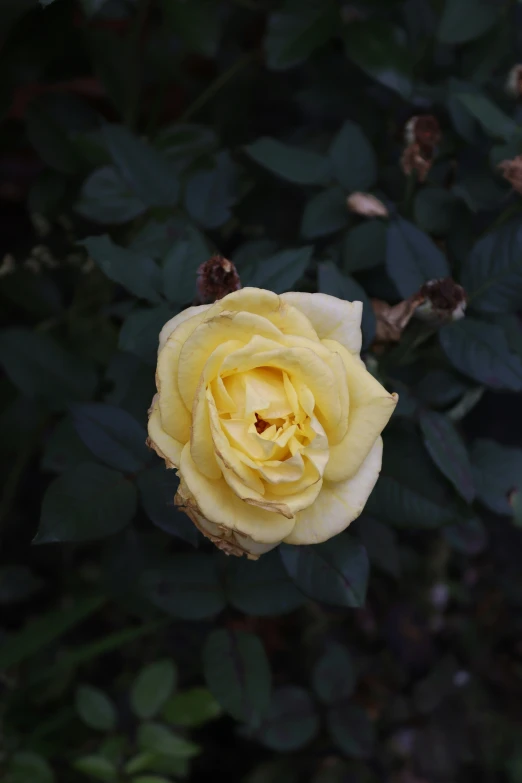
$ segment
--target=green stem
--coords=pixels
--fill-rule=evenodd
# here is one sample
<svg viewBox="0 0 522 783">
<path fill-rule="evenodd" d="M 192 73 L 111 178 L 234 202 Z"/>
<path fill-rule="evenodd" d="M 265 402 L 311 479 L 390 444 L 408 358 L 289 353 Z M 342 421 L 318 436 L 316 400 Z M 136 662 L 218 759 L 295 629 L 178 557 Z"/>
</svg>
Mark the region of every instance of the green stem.
<svg viewBox="0 0 522 783">
<path fill-rule="evenodd" d="M 136 11 L 129 33 L 128 39 L 129 87 L 127 101 L 127 108 L 125 114 L 125 124 L 131 129 L 135 127 L 137 119 L 142 85 L 142 75 L 140 45 L 140 40 L 146 21 L 151 0 L 138 0 Z"/>
<path fill-rule="evenodd" d="M 186 110 L 180 118 L 180 122 L 186 122 L 206 104 L 211 99 L 218 93 L 221 88 L 247 65 L 255 60 L 259 54 L 257 50 L 248 53 L 238 60 L 227 70 L 214 80 Z"/>
</svg>

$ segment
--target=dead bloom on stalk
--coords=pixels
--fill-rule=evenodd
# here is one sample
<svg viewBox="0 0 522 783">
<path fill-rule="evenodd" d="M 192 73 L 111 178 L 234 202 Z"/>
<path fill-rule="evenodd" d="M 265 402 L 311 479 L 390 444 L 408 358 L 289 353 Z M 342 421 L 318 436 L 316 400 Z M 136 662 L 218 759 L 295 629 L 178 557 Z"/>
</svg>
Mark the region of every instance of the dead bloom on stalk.
<svg viewBox="0 0 522 783">
<path fill-rule="evenodd" d="M 360 192 L 353 192 L 347 199 L 347 206 L 350 211 L 365 217 L 388 217 L 389 213 L 387 208 L 384 203 L 371 194 Z"/>
<path fill-rule="evenodd" d="M 451 278 L 442 278 L 429 281 L 422 286 L 420 290 L 407 299 L 393 306 L 381 300 L 371 299 L 372 306 L 376 319 L 376 332 L 375 345 L 380 346 L 393 342 L 399 342 L 404 330 L 413 316 L 429 323 L 433 326 L 440 326 L 451 321 L 458 320 L 464 316 L 466 307 L 466 294 L 464 289 Z"/>
<path fill-rule="evenodd" d="M 522 155 L 518 155 L 514 159 L 502 161 L 498 166 L 501 171 L 503 176 L 511 185 L 515 191 L 522 194 Z"/>
<path fill-rule="evenodd" d="M 372 307 L 376 318 L 376 331 L 375 344 L 380 345 L 392 342 L 399 342 L 403 331 L 411 319 L 417 308 L 424 300 L 423 296 L 418 293 L 411 297 L 393 306 L 381 300 L 375 299 L 371 300 Z"/>
<path fill-rule="evenodd" d="M 406 145 L 401 158 L 401 168 L 408 177 L 415 171 L 419 182 L 424 182 L 431 168 L 436 149 L 441 139 L 441 130 L 437 118 L 432 115 L 413 116 L 404 127 L 404 140 Z"/>
<path fill-rule="evenodd" d="M 513 98 L 519 98 L 522 94 L 522 64 L 517 64 L 510 69 L 505 86 L 505 92 Z"/>
<path fill-rule="evenodd" d="M 220 255 L 214 255 L 206 262 L 198 268 L 197 289 L 200 301 L 203 304 L 214 302 L 222 298 L 228 294 L 241 289 L 241 282 L 235 266 L 231 261 Z"/>
</svg>

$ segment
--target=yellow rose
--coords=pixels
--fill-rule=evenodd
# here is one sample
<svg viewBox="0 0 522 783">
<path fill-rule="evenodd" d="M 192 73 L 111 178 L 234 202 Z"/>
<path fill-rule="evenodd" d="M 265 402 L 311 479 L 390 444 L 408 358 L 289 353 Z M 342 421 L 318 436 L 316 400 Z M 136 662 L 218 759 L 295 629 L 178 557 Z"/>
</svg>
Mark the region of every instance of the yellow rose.
<svg viewBox="0 0 522 783">
<path fill-rule="evenodd" d="M 166 323 L 161 332 L 156 377 L 158 392 L 153 400 L 148 423 L 149 443 L 171 468 L 177 468 L 181 484 L 175 499 L 201 531 L 227 553 L 256 557 L 282 543 L 311 544 L 322 542 L 344 530 L 360 514 L 380 473 L 382 452 L 381 433 L 398 402 L 370 375 L 360 357 L 362 303 L 344 301 L 323 294 L 289 293 L 279 296 L 267 290 L 246 288 L 230 294 L 214 304 L 189 308 Z"/>
</svg>

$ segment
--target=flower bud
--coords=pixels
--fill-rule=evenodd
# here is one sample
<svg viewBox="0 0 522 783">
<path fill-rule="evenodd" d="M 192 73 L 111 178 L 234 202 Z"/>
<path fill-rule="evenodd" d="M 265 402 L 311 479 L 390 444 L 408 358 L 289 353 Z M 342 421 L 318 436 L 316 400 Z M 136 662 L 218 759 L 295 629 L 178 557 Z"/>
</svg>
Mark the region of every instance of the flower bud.
<svg viewBox="0 0 522 783">
<path fill-rule="evenodd" d="M 522 194 L 522 155 L 518 155 L 514 159 L 502 161 L 502 162 L 498 164 L 498 168 L 502 171 L 502 175 L 511 185 L 515 191 Z"/>
</svg>

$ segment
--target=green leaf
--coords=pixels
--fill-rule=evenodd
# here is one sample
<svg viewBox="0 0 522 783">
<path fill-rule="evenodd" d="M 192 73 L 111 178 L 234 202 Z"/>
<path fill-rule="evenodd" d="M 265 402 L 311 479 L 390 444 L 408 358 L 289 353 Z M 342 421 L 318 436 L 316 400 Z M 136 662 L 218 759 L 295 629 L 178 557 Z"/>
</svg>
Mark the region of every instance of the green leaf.
<svg viewBox="0 0 522 783">
<path fill-rule="evenodd" d="M 437 37 L 440 42 L 451 45 L 460 44 L 470 41 L 484 34 L 495 22 L 501 8 L 490 0 L 446 0 L 443 12 L 437 32 Z"/>
<path fill-rule="evenodd" d="M 522 449 L 504 446 L 490 439 L 477 439 L 474 443 L 471 450 L 471 458 L 478 499 L 497 514 L 511 515 L 512 511 L 509 501 L 509 494 L 522 488 Z"/>
<path fill-rule="evenodd" d="M 14 327 L 0 332 L 0 363 L 9 378 L 22 393 L 31 398 L 41 398 L 53 409 L 61 409 L 71 402 L 89 399 L 94 394 L 97 378 L 94 369 L 83 359 L 67 351 L 48 334 Z"/>
<path fill-rule="evenodd" d="M 134 135 L 126 127 L 108 124 L 103 126 L 103 135 L 115 165 L 126 184 L 137 197 L 150 207 L 171 207 L 177 204 L 179 192 L 179 185 L 175 168 L 171 161 L 161 153 Z"/>
<path fill-rule="evenodd" d="M 39 529 L 34 542 L 38 544 L 71 541 L 79 543 L 106 537 L 122 529 L 131 521 L 136 509 L 136 489 L 121 473 L 93 463 L 84 463 L 65 472 L 51 483 L 44 496 Z"/>
<path fill-rule="evenodd" d="M 137 356 L 149 365 L 156 365 L 160 331 L 163 326 L 176 313 L 170 308 L 163 304 L 156 307 L 144 309 L 136 309 L 129 314 L 122 325 L 119 337 L 119 348 Z"/>
<path fill-rule="evenodd" d="M 346 198 L 341 188 L 333 187 L 316 194 L 307 203 L 303 215 L 300 232 L 305 239 L 312 239 L 333 233 L 345 227 L 348 222 L 348 214 Z"/>
<path fill-rule="evenodd" d="M 372 147 L 359 125 L 348 120 L 344 124 L 332 142 L 329 152 L 334 175 L 343 188 L 350 192 L 355 191 L 366 191 L 373 185 L 377 177 L 377 160 Z"/>
<path fill-rule="evenodd" d="M 112 242 L 109 236 L 105 234 L 97 237 L 89 237 L 78 243 L 85 247 L 89 254 L 102 270 L 108 278 L 121 285 L 136 296 L 154 303 L 161 302 L 161 297 L 159 293 L 160 281 L 160 271 L 155 261 L 151 258 L 144 257 L 128 249 L 119 246 Z"/>
<path fill-rule="evenodd" d="M 455 97 L 480 124 L 483 127 L 484 131 L 493 137 L 508 140 L 519 130 L 519 126 L 515 122 L 484 95 L 480 93 L 455 93 Z"/>
<path fill-rule="evenodd" d="M 140 776 L 132 779 L 132 783 L 171 783 L 171 780 L 164 777 L 159 776 L 155 775 L 146 775 L 144 776 Z"/>
<path fill-rule="evenodd" d="M 148 468 L 138 476 L 137 483 L 143 507 L 148 517 L 155 525 L 168 534 L 181 539 L 194 547 L 198 545 L 199 532 L 190 519 L 175 506 L 174 500 L 179 484 L 179 480 L 174 470 L 169 470 L 162 464 Z"/>
<path fill-rule="evenodd" d="M 389 222 L 387 236 L 386 265 L 388 273 L 395 284 L 399 293 L 403 298 L 407 298 L 419 290 L 424 283 L 433 279 L 446 277 L 450 275 L 450 270 L 447 260 L 444 255 L 426 234 L 404 219 L 398 216 Z"/>
<path fill-rule="evenodd" d="M 80 758 L 74 761 L 73 766 L 75 769 L 97 780 L 106 781 L 110 783 L 117 780 L 117 770 L 114 764 L 103 756 L 93 755 L 89 755 Z"/>
<path fill-rule="evenodd" d="M 200 265 L 209 259 L 210 253 L 204 235 L 194 227 L 188 226 L 182 238 L 176 240 L 165 255 L 163 269 L 163 291 L 168 301 L 177 303 L 181 305 L 192 301 L 196 294 L 197 271 Z"/>
<path fill-rule="evenodd" d="M 396 527 L 429 529 L 456 522 L 459 515 L 455 508 L 454 495 L 433 464 L 417 430 L 406 425 L 393 427 L 393 421 L 392 426 L 387 429 L 384 440 L 383 463 L 380 477 L 367 503 L 366 513 Z M 361 529 L 364 524 L 364 519 L 361 523 Z"/>
<path fill-rule="evenodd" d="M 302 185 L 313 184 L 322 184 L 331 177 L 331 164 L 328 158 L 313 151 L 288 145 L 270 137 L 263 137 L 244 148 L 248 155 L 256 162 L 276 175 L 291 182 Z"/>
<path fill-rule="evenodd" d="M 386 251 L 387 224 L 384 220 L 372 219 L 363 222 L 347 231 L 344 236 L 341 249 L 342 267 L 345 272 L 351 273 L 376 267 L 385 263 Z"/>
<path fill-rule="evenodd" d="M 446 355 L 455 368 L 482 384 L 494 388 L 518 391 L 522 390 L 522 358 L 512 352 L 505 332 L 500 325 L 486 323 L 472 318 L 466 318 L 443 327 L 439 333 L 441 345 Z"/>
<path fill-rule="evenodd" d="M 187 2 L 180 0 L 163 0 L 164 19 L 170 31 L 181 38 L 189 50 L 212 59 L 216 56 L 221 35 L 221 5 L 213 0 L 191 0 Z"/>
<path fill-rule="evenodd" d="M 22 565 L 13 565 L 0 566 L 0 606 L 7 605 L 23 601 L 41 589 L 43 585 L 43 581 L 34 575 L 29 568 Z"/>
<path fill-rule="evenodd" d="M 310 263 L 314 248 L 310 244 L 304 247 L 280 251 L 258 262 L 250 275 L 242 276 L 242 284 L 267 289 L 279 294 L 292 289 L 304 274 Z"/>
<path fill-rule="evenodd" d="M 221 715 L 221 707 L 212 694 L 206 688 L 197 687 L 176 693 L 166 704 L 162 712 L 164 719 L 170 723 L 187 728 L 197 728 Z"/>
<path fill-rule="evenodd" d="M 210 169 L 200 169 L 191 176 L 187 183 L 185 193 L 185 205 L 190 216 L 201 225 L 209 229 L 215 229 L 227 222 L 232 216 L 231 208 L 236 201 L 236 191 L 237 169 L 228 152 L 220 152 L 215 158 L 214 166 Z"/>
<path fill-rule="evenodd" d="M 165 726 L 155 723 L 144 723 L 139 726 L 137 737 L 138 746 L 145 751 L 149 751 L 156 754 L 183 759 L 188 759 L 198 755 L 200 751 L 199 746 L 182 737 L 177 735 Z"/>
<path fill-rule="evenodd" d="M 368 347 L 373 341 L 375 334 L 375 317 L 370 303 L 363 288 L 351 277 L 342 274 L 332 261 L 319 264 L 318 275 L 318 291 L 350 301 L 361 301 L 363 305 L 362 323 L 361 325 L 363 336 L 363 347 Z"/>
<path fill-rule="evenodd" d="M 28 623 L 19 631 L 3 639 L 0 651 L 0 671 L 19 664 L 31 656 L 41 652 L 47 646 L 92 614 L 99 610 L 105 602 L 105 598 L 98 596 L 91 596 L 87 597 L 77 597 L 73 607 L 63 608 L 40 614 L 38 618 Z"/>
<path fill-rule="evenodd" d="M 203 649 L 203 666 L 205 679 L 210 690 L 225 711 L 229 713 L 238 720 L 242 720 L 251 725 L 257 725 L 267 712 L 270 703 L 272 684 L 270 666 L 262 643 L 255 635 L 242 631 L 220 629 L 214 631 L 208 636 Z"/>
<path fill-rule="evenodd" d="M 414 210 L 415 220 L 421 230 L 436 236 L 445 236 L 450 232 L 452 225 L 458 214 L 458 200 L 453 194 L 442 188 L 436 187 L 423 187 L 418 191 L 414 201 Z"/>
<path fill-rule="evenodd" d="M 427 715 L 436 710 L 455 688 L 454 682 L 455 676 L 459 669 L 457 662 L 452 655 L 445 655 L 425 677 L 416 683 L 413 692 L 413 701 L 416 711 L 421 714 Z"/>
<path fill-rule="evenodd" d="M 285 0 L 281 8 L 269 16 L 267 32 L 264 43 L 268 68 L 275 70 L 286 70 L 305 61 L 318 48 L 323 45 L 334 35 L 337 19 L 335 5 L 329 0 L 308 0 L 306 5 L 296 0 Z"/>
<path fill-rule="evenodd" d="M 170 615 L 184 619 L 199 620 L 215 616 L 225 607 L 226 601 L 215 558 L 207 554 L 186 553 L 172 556 L 168 564 L 160 568 L 146 571 L 142 578 L 144 592 L 152 603 Z"/>
<path fill-rule="evenodd" d="M 169 658 L 149 664 L 143 668 L 134 682 L 130 694 L 130 702 L 135 715 L 142 719 L 149 719 L 157 715 L 170 696 L 176 685 L 177 677 L 177 671 L 173 662 Z"/>
<path fill-rule="evenodd" d="M 443 528 L 442 532 L 447 542 L 457 551 L 472 557 L 483 551 L 487 544 L 487 533 L 483 522 L 476 516 L 453 525 L 448 525 Z"/>
<path fill-rule="evenodd" d="M 9 769 L 8 783 L 54 783 L 55 779 L 53 771 L 48 763 L 42 756 L 30 751 L 22 751 L 14 754 L 10 760 Z"/>
<path fill-rule="evenodd" d="M 397 541 L 397 535 L 393 528 L 371 517 L 365 515 L 360 521 L 360 523 L 357 527 L 358 536 L 365 547 L 371 564 L 386 573 L 395 578 L 399 578 L 401 570 L 399 549 Z"/>
<path fill-rule="evenodd" d="M 105 225 L 112 225 L 123 224 L 146 212 L 147 206 L 127 185 L 115 166 L 104 166 L 93 171 L 83 183 L 78 200 L 74 206 L 76 212 L 87 219 Z"/>
<path fill-rule="evenodd" d="M 352 607 L 361 607 L 365 602 L 369 568 L 367 555 L 363 546 L 346 534 L 340 534 L 332 539 L 317 545 L 302 547 L 283 544 L 280 548 L 282 561 L 288 573 L 299 588 L 312 599 L 337 606 Z"/>
<path fill-rule="evenodd" d="M 398 41 L 397 32 L 390 23 L 383 20 L 353 21 L 346 25 L 343 35 L 347 57 L 351 60 L 369 76 L 389 88 L 397 92 L 404 98 L 409 98 L 412 88 L 412 64 L 411 55 L 407 48 Z"/>
<path fill-rule="evenodd" d="M 319 699 L 326 704 L 333 704 L 351 696 L 355 686 L 355 674 L 351 657 L 346 648 L 342 645 L 334 643 L 328 646 L 315 665 L 313 672 L 313 687 Z"/>
<path fill-rule="evenodd" d="M 45 164 L 56 170 L 68 174 L 73 174 L 77 172 L 80 162 L 77 152 L 66 131 L 57 121 L 45 100 L 40 99 L 32 102 L 28 110 L 26 130 L 29 141 Z"/>
<path fill-rule="evenodd" d="M 475 490 L 469 457 L 466 447 L 454 425 L 446 415 L 428 410 L 422 410 L 420 416 L 420 423 L 425 445 L 431 457 L 441 472 L 453 485 L 457 491 L 468 503 L 472 502 L 475 496 Z"/>
<path fill-rule="evenodd" d="M 330 707 L 327 713 L 327 724 L 329 733 L 337 746 L 345 755 L 357 758 L 369 758 L 372 754 L 374 742 L 374 734 L 372 726 L 365 711 L 356 704 L 346 703 L 341 703 Z"/>
<path fill-rule="evenodd" d="M 304 603 L 305 599 L 289 577 L 281 562 L 278 552 L 273 551 L 267 553 L 257 561 L 249 561 L 245 559 L 234 559 L 230 564 L 227 574 L 227 596 L 230 603 L 237 609 L 248 615 L 261 616 L 280 615 L 293 611 Z"/>
<path fill-rule="evenodd" d="M 89 403 L 73 406 L 72 410 L 74 425 L 78 434 L 85 444 L 96 457 L 109 466 L 127 473 L 134 473 L 144 469 L 151 459 L 151 453 L 147 448 L 145 443 L 147 436 L 145 429 L 127 412 L 115 406 L 101 403 Z"/>
<path fill-rule="evenodd" d="M 76 711 L 83 722 L 91 728 L 104 732 L 112 731 L 115 727 L 117 718 L 115 708 L 113 704 L 107 696 L 100 689 L 87 685 L 82 685 L 77 688 L 75 698 Z"/>
<path fill-rule="evenodd" d="M 175 161 L 184 169 L 194 160 L 206 153 L 213 151 L 218 146 L 218 139 L 215 132 L 212 128 L 194 124 L 176 123 L 161 129 L 154 142 L 170 158 Z"/>
<path fill-rule="evenodd" d="M 515 312 L 522 307 L 522 259 L 521 255 L 522 239 L 522 225 L 519 220 L 513 220 L 496 230 L 488 234 L 478 241 L 463 265 L 461 279 L 473 308 L 486 312 L 496 312 L 500 313 Z"/>
<path fill-rule="evenodd" d="M 309 693 L 303 688 L 296 686 L 285 686 L 276 690 L 273 695 L 268 714 L 256 734 L 256 738 L 264 745 L 270 749 L 279 752 L 291 752 L 303 747 L 315 737 L 319 730 L 319 720 Z"/>
</svg>

